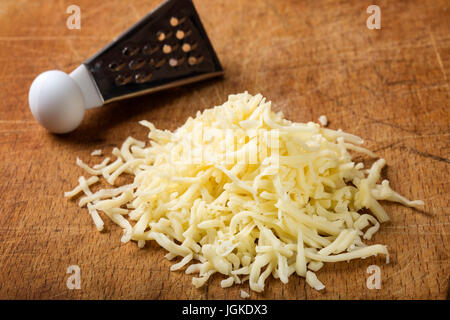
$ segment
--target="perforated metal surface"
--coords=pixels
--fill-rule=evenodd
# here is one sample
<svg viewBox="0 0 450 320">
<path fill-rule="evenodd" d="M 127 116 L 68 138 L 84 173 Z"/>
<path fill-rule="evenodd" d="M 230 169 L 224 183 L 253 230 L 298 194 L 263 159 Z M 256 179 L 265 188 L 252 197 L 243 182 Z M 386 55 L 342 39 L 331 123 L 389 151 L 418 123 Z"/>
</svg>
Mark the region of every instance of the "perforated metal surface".
<svg viewBox="0 0 450 320">
<path fill-rule="evenodd" d="M 92 74 L 105 103 L 115 100 L 156 91 L 196 81 L 223 74 L 223 70 L 203 27 L 191 0 L 168 0 L 162 4 L 106 47 L 85 62 L 85 64 Z"/>
</svg>

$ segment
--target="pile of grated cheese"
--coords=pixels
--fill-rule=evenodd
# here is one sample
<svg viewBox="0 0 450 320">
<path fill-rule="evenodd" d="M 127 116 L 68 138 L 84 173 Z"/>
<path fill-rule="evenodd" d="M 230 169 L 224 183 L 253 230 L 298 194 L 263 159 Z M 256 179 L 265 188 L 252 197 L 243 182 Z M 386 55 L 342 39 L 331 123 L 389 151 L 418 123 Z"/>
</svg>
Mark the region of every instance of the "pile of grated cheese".
<svg viewBox="0 0 450 320">
<path fill-rule="evenodd" d="M 84 192 L 78 203 L 81 207 L 86 206 L 98 230 L 103 230 L 104 224 L 99 211 L 123 228 L 122 242 L 135 241 L 141 249 L 151 239 L 168 251 L 166 258 L 180 260 L 171 266 L 172 271 L 184 269 L 186 274 L 199 274 L 191 280 L 194 286 L 201 288 L 215 272 L 223 275 L 222 288 L 249 281 L 250 290 L 260 292 L 264 290 L 265 280 L 271 275 L 286 284 L 293 273 L 305 278 L 308 284 L 318 290 L 325 288 L 315 274 L 326 262 L 348 261 L 380 254 L 388 256 L 387 247 L 381 244 L 367 245 L 362 240 L 370 240 L 382 222 L 390 220 L 378 200 L 395 201 L 411 207 L 423 206 L 423 201 L 410 201 L 392 190 L 387 180 L 378 183 L 385 160 L 380 158 L 367 170 L 362 163 L 355 163 L 349 151 L 357 151 L 375 158 L 373 153 L 361 147 L 363 139 L 350 134 L 325 128 L 315 123 L 294 123 L 284 119 L 282 113 L 271 112 L 271 103 L 259 94 L 254 96 L 245 93 L 230 96 L 224 104 L 197 114 L 174 132 L 158 130 L 148 121 L 139 122 L 150 129 L 148 144 L 130 137 L 118 148 L 113 149 L 114 162 L 109 158 L 91 168 L 78 158 L 76 163 L 92 176 L 87 179 L 80 176 L 78 186 L 64 195 L 69 198 Z M 115 185 L 116 180 L 122 173 L 134 176 L 134 183 L 93 192 L 90 187 L 102 177 L 111 185 Z M 361 208 L 368 208 L 372 214 L 361 213 Z"/>
</svg>

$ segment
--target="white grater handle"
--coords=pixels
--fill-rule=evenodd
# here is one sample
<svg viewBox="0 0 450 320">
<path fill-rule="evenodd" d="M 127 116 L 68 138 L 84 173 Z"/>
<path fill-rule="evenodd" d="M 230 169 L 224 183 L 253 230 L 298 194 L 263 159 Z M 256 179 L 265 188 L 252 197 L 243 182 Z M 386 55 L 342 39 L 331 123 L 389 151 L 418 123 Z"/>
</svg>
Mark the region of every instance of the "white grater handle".
<svg viewBox="0 0 450 320">
<path fill-rule="evenodd" d="M 39 75 L 33 82 L 29 91 L 29 103 L 31 111 L 35 119 L 50 132 L 57 133 L 66 133 L 74 130 L 79 126 L 83 119 L 85 110 L 103 105 L 104 101 L 98 90 L 97 86 L 84 64 L 82 64 L 69 75 L 61 71 L 55 70 L 45 72 Z"/>
</svg>

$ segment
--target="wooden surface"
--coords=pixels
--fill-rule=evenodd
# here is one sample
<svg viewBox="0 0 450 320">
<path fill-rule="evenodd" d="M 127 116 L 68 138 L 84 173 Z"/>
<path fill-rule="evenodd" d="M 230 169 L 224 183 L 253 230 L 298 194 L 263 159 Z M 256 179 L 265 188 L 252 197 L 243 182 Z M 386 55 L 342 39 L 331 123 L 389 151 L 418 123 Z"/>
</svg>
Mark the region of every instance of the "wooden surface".
<svg viewBox="0 0 450 320">
<path fill-rule="evenodd" d="M 392 219 L 373 239 L 373 243 L 388 244 L 392 263 L 386 265 L 380 257 L 350 263 L 329 264 L 317 274 L 327 287 L 324 292 L 317 292 L 308 287 L 303 278 L 291 277 L 287 286 L 271 278 L 263 294 L 251 293 L 251 298 L 286 299 L 368 299 L 447 298 L 449 282 L 449 191 L 450 2 L 446 1 L 376 1 L 381 8 L 381 30 L 370 30 L 366 28 L 367 8 L 373 1 L 280 1 L 194 0 L 198 11 L 226 72 L 225 78 L 192 85 L 118 103 L 88 112 L 81 127 L 71 134 L 60 136 L 50 135 L 34 121 L 28 107 L 27 94 L 29 86 L 36 75 L 48 69 L 59 69 L 69 72 L 156 6 L 159 1 L 135 0 L 75 1 L 81 8 L 81 30 L 67 30 L 65 9 L 74 1 L 31 1 L 1 0 L 0 9 L 0 298 L 17 299 L 129 298 L 134 299 L 238 299 L 240 288 L 248 290 L 248 283 L 240 287 L 220 289 L 220 276 L 214 277 L 202 290 L 191 286 L 191 277 L 181 272 L 169 272 L 170 263 L 163 258 L 164 251 L 153 243 L 140 251 L 135 244 L 120 244 L 121 230 L 107 221 L 105 233 L 97 233 L 86 210 L 63 198 L 63 192 L 72 189 L 82 171 L 75 164 L 76 155 L 92 164 L 99 160 L 90 158 L 90 152 L 99 148 L 108 153 L 130 135 L 144 140 L 147 131 L 137 124 L 137 120 L 148 119 L 161 128 L 174 130 L 197 111 L 223 103 L 229 94 L 247 90 L 251 93 L 262 93 L 274 102 L 274 109 L 283 111 L 288 119 L 304 122 L 315 121 L 324 113 L 328 116 L 331 128 L 341 128 L 365 138 L 367 146 L 386 159 L 389 165 L 385 174 L 395 189 L 408 197 L 425 201 L 423 212 L 391 204 L 384 205 Z M 366 288 L 367 268 L 371 263 L 381 266 L 382 287 L 379 291 Z M 68 290 L 66 269 L 69 265 L 79 265 L 81 269 L 81 290 Z"/>
</svg>

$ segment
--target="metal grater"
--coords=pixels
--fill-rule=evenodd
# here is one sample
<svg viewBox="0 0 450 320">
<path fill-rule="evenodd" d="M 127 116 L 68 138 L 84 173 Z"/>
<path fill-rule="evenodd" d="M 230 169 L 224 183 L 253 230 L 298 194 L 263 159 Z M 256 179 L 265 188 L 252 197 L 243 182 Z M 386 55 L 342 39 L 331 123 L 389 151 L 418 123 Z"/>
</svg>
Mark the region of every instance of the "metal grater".
<svg viewBox="0 0 450 320">
<path fill-rule="evenodd" d="M 97 107 L 110 102 L 161 90 L 202 80 L 223 74 L 223 69 L 217 57 L 191 0 L 167 0 L 162 4 L 100 51 L 82 64 L 69 75 L 59 71 L 47 71 L 37 77 L 31 86 L 29 96 L 30 107 L 35 119 L 51 132 L 62 133 L 74 130 L 82 121 L 85 109 Z"/>
</svg>

